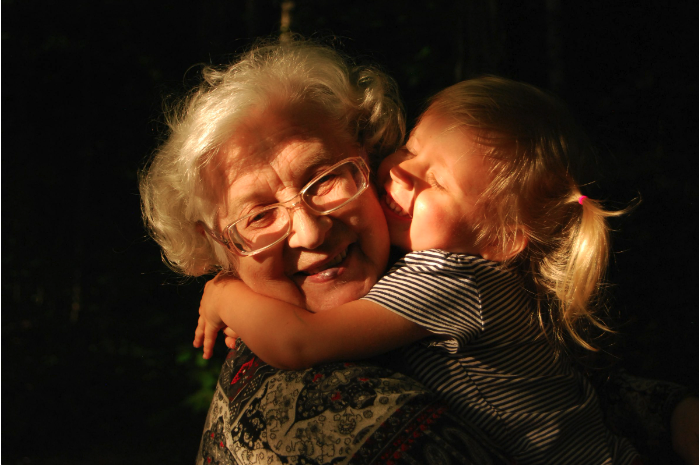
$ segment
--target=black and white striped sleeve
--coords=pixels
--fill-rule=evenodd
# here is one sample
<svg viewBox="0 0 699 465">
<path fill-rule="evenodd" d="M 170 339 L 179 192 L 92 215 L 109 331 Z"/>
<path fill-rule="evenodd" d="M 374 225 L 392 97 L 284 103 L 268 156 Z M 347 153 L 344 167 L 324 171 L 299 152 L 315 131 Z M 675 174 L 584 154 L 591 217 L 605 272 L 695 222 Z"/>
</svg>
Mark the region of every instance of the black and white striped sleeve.
<svg viewBox="0 0 699 465">
<path fill-rule="evenodd" d="M 430 251 L 412 252 L 399 261 L 384 278 L 380 280 L 364 298 L 380 305 L 422 326 L 435 334 L 455 339 L 460 349 L 476 338 L 483 330 L 482 301 L 470 262 L 450 258 L 450 254 L 440 251 Z"/>
</svg>

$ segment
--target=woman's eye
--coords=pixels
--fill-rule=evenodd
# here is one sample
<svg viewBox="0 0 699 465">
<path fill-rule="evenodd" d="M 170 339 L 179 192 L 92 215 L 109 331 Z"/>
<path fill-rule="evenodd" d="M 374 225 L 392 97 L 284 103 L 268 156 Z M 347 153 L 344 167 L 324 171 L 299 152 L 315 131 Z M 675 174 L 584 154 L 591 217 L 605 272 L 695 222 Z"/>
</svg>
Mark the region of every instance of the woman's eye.
<svg viewBox="0 0 699 465">
<path fill-rule="evenodd" d="M 320 178 L 316 181 L 317 184 L 322 185 L 322 184 L 327 183 L 331 181 L 337 176 L 333 175 L 335 174 L 329 173 Z"/>
<path fill-rule="evenodd" d="M 322 195 L 330 191 L 333 187 L 338 179 L 337 175 L 333 173 L 330 173 L 320 178 L 314 183 L 312 191 L 313 191 L 312 195 Z"/>
<path fill-rule="evenodd" d="M 261 221 L 266 217 L 267 213 L 268 212 L 263 212 L 257 214 L 252 217 L 251 218 L 251 222 L 256 222 Z"/>
<path fill-rule="evenodd" d="M 273 221 L 275 210 L 274 209 L 270 210 L 265 210 L 249 216 L 245 222 L 245 226 L 251 228 L 259 228 L 264 227 Z"/>
</svg>

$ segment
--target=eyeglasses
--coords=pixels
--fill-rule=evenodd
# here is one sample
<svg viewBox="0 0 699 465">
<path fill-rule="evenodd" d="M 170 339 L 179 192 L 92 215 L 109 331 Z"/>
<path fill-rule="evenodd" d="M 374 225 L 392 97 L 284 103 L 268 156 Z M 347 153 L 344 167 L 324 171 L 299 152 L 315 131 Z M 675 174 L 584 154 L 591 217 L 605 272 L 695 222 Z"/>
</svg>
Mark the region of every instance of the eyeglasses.
<svg viewBox="0 0 699 465">
<path fill-rule="evenodd" d="M 327 215 L 343 207 L 357 198 L 369 187 L 369 169 L 361 157 L 352 157 L 341 161 L 315 177 L 295 196 L 288 201 L 256 209 L 225 227 L 220 237 L 202 222 L 198 222 L 212 238 L 228 248 L 244 256 L 254 255 L 274 246 L 290 235 L 292 223 L 291 210 L 301 203 L 317 215 Z"/>
</svg>

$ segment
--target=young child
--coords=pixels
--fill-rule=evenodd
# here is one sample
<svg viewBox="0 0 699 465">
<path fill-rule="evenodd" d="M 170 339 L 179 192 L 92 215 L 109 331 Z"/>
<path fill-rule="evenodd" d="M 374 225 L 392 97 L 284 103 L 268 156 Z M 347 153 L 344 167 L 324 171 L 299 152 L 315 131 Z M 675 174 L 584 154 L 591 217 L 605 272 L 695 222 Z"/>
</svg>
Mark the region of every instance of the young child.
<svg viewBox="0 0 699 465">
<path fill-rule="evenodd" d="M 385 192 L 382 201 L 393 245 L 410 252 L 362 299 L 316 314 L 255 294 L 240 281 L 219 279 L 206 287 L 194 346 L 203 344 L 208 358 L 218 329 L 228 325 L 266 362 L 282 368 L 304 368 L 323 361 L 362 358 L 402 346 L 415 378 L 438 393 L 464 418 L 477 424 L 520 463 L 632 463 L 638 456 L 628 442 L 606 431 L 593 389 L 560 349 L 572 343 L 594 351 L 586 336 L 586 327 L 608 330 L 595 314 L 593 303 L 607 264 L 608 232 L 604 218 L 622 213 L 604 211 L 597 202 L 584 196 L 570 172 L 570 163 L 588 151 L 586 142 L 559 103 L 534 87 L 492 76 L 458 83 L 436 95 L 412 132 L 407 145 L 384 161 L 377 174 Z"/>
</svg>

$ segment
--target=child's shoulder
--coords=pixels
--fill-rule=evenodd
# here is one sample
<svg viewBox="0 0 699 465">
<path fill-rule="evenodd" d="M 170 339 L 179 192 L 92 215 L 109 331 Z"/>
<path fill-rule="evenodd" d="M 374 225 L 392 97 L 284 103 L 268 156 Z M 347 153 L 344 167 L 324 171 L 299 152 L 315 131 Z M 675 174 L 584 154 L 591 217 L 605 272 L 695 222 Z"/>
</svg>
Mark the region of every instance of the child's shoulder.
<svg viewBox="0 0 699 465">
<path fill-rule="evenodd" d="M 477 292 L 476 289 L 490 290 L 513 286 L 520 288 L 522 284 L 521 278 L 516 272 L 502 267 L 500 263 L 490 261 L 478 256 L 468 254 L 454 253 L 437 249 L 410 252 L 398 261 L 384 277 L 377 283 L 376 287 L 387 286 L 394 286 L 399 283 L 411 283 L 409 287 L 420 286 L 434 286 L 441 289 L 445 286 L 455 289 L 469 288 Z"/>
<path fill-rule="evenodd" d="M 479 256 L 468 254 L 450 252 L 439 249 L 431 249 L 427 250 L 415 251 L 407 253 L 397 264 L 397 266 L 412 266 L 436 268 L 449 268 L 462 269 L 466 268 L 470 269 L 485 268 L 492 269 L 500 267 L 497 263 L 484 259 Z"/>
</svg>

